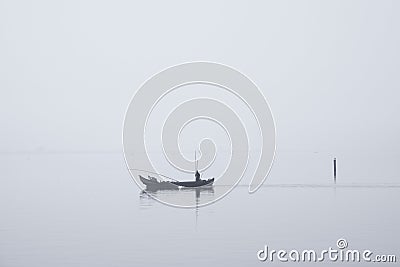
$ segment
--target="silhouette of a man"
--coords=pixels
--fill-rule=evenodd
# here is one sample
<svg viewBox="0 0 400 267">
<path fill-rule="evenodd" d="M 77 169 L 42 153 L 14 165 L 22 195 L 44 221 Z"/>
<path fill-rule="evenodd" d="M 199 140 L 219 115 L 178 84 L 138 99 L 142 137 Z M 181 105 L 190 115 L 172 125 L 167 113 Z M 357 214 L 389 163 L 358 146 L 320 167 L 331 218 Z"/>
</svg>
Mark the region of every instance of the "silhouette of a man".
<svg viewBox="0 0 400 267">
<path fill-rule="evenodd" d="M 199 174 L 198 170 L 196 170 L 195 177 L 196 178 L 196 182 L 199 181 L 200 181 L 200 172 Z"/>
</svg>

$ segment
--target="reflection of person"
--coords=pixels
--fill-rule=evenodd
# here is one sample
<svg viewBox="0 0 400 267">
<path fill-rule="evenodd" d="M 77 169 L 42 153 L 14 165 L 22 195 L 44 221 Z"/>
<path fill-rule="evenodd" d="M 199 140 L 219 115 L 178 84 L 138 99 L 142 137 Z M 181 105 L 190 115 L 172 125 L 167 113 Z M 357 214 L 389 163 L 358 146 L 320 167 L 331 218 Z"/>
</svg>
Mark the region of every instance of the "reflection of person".
<svg viewBox="0 0 400 267">
<path fill-rule="evenodd" d="M 196 181 L 200 181 L 200 174 L 197 169 L 195 175 Z"/>
</svg>

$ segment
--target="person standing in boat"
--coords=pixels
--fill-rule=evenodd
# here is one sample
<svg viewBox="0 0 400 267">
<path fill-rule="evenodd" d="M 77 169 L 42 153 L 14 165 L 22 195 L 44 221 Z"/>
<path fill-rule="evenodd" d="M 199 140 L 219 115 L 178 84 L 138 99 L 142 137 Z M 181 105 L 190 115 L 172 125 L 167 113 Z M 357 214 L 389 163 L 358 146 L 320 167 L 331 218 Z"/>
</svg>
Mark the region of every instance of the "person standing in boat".
<svg viewBox="0 0 400 267">
<path fill-rule="evenodd" d="M 200 174 L 198 170 L 198 163 L 196 155 L 196 150 L 195 153 L 195 171 L 196 169 L 195 176 L 195 181 L 197 182 L 201 181 L 200 176 Z"/>
</svg>

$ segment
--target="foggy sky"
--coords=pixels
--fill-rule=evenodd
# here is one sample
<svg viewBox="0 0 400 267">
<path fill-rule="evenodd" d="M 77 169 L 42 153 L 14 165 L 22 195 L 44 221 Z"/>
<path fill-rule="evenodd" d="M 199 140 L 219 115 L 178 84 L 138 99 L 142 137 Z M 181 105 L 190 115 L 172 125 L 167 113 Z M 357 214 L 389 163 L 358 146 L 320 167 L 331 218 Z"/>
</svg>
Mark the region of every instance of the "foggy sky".
<svg viewBox="0 0 400 267">
<path fill-rule="evenodd" d="M 400 3 L 395 1 L 259 1 L 252 3 L 244 1 L 146 1 L 134 3 L 130 1 L 1 1 L 0 7 L 0 98 L 1 152 L 30 151 L 122 151 L 122 125 L 125 111 L 134 92 L 150 76 L 171 65 L 197 60 L 218 62 L 234 67 L 248 76 L 257 84 L 267 98 L 275 118 L 277 133 L 277 149 L 283 151 L 365 151 L 377 153 L 400 153 L 399 101 L 400 71 Z"/>
</svg>

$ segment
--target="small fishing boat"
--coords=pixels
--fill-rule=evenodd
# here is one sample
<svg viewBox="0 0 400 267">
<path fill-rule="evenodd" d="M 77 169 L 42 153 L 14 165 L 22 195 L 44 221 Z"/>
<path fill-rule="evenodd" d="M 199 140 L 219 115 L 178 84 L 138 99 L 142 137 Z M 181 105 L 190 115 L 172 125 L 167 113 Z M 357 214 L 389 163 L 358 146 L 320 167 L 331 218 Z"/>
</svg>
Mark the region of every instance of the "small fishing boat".
<svg viewBox="0 0 400 267">
<path fill-rule="evenodd" d="M 146 187 L 153 189 L 177 189 L 181 187 L 186 188 L 210 187 L 212 186 L 214 182 L 214 178 L 206 179 L 208 180 L 203 180 L 200 178 L 200 174 L 197 167 L 197 163 L 196 156 L 195 157 L 195 181 L 178 181 L 171 178 L 170 179 L 174 181 L 160 181 L 155 178 L 156 177 L 149 176 L 146 178 L 140 175 L 139 176 L 140 179 L 142 183 L 146 185 Z"/>
<path fill-rule="evenodd" d="M 180 187 L 190 188 L 205 187 L 209 187 L 213 186 L 214 178 L 209 179 L 205 180 L 200 179 L 195 181 L 160 181 L 158 180 L 154 177 L 148 176 L 148 178 L 142 177 L 144 176 L 139 175 L 139 177 L 142 183 L 149 187 L 153 189 L 157 188 L 158 189 L 177 189 Z"/>
</svg>

